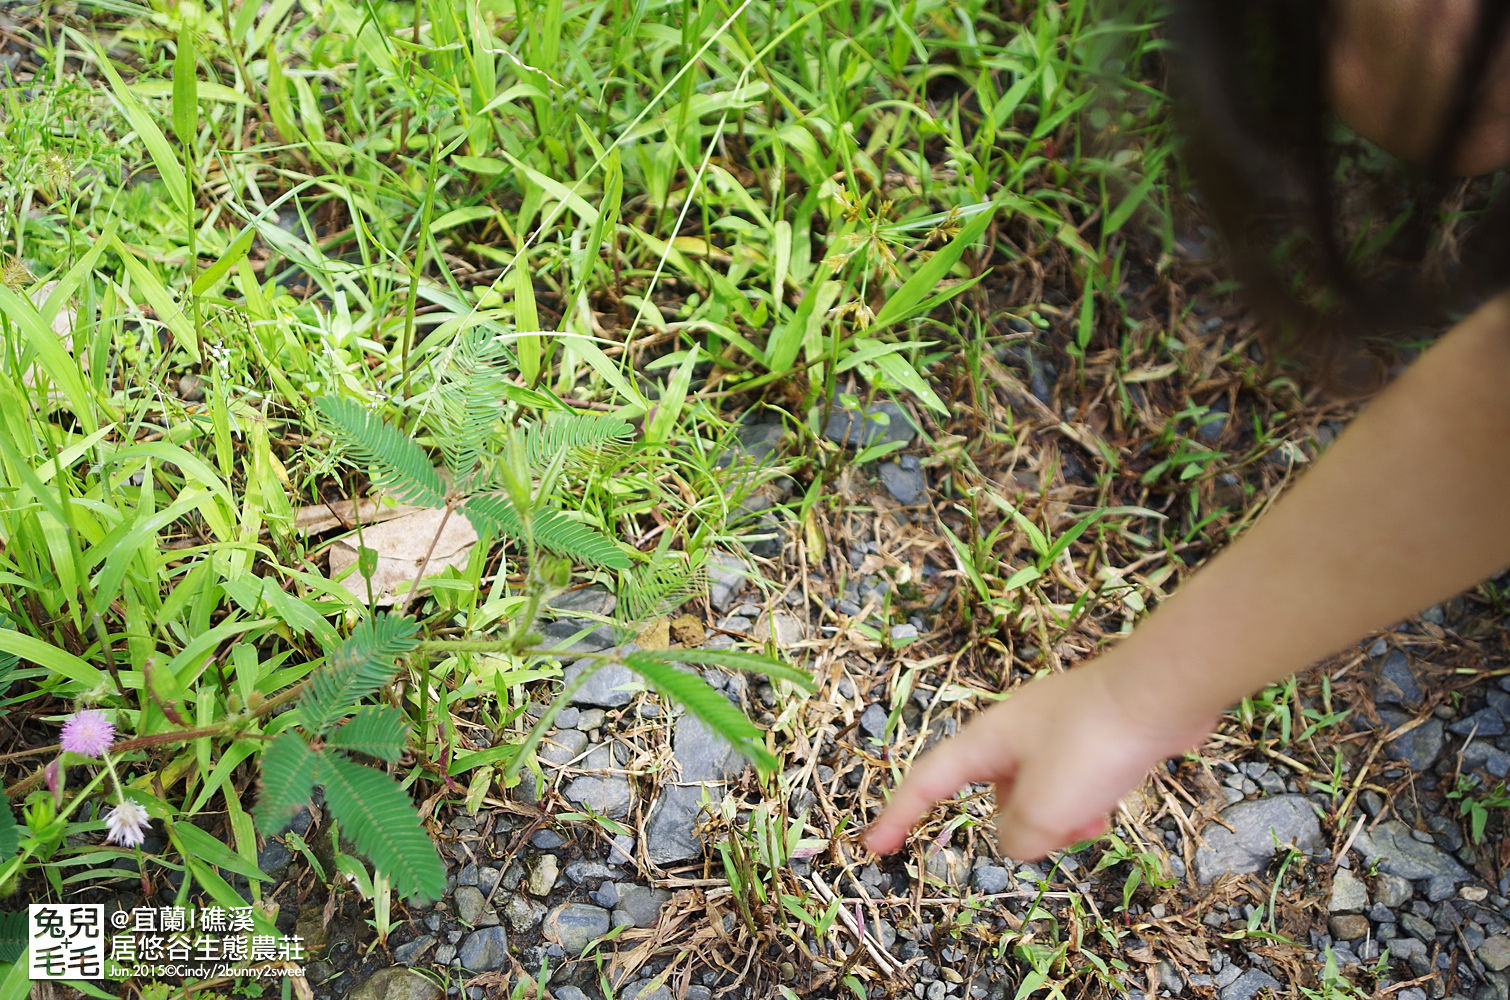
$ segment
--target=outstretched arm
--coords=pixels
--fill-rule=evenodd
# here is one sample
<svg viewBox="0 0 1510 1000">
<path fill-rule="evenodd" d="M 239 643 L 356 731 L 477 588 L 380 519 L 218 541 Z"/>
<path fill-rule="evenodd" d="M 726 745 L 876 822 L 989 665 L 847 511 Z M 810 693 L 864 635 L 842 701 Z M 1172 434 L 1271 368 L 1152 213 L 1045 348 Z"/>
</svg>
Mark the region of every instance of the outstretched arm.
<svg viewBox="0 0 1510 1000">
<path fill-rule="evenodd" d="M 1031 859 L 1099 832 L 1116 801 L 1158 761 L 1198 743 L 1226 707 L 1265 684 L 1300 669 L 1364 635 L 1463 589 L 1510 563 L 1510 294 L 1494 299 L 1448 333 L 1363 411 L 1307 474 L 1250 531 L 1197 573 L 1125 640 L 1084 666 L 1028 684 L 917 763 L 866 837 L 870 848 L 892 852 L 931 805 L 971 782 L 997 782 L 1002 849 L 1010 858 Z"/>
</svg>

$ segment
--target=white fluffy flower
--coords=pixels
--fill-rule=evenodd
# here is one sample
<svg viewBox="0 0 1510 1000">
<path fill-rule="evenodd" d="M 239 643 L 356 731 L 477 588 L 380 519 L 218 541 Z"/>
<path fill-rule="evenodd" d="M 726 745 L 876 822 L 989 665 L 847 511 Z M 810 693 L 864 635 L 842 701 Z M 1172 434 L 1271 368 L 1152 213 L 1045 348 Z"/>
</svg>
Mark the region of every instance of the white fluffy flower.
<svg viewBox="0 0 1510 1000">
<path fill-rule="evenodd" d="M 150 818 L 145 808 L 134 801 L 126 800 L 115 807 L 104 817 L 108 830 L 107 841 L 129 847 L 139 846 L 144 840 L 146 831 L 150 822 Z"/>
</svg>

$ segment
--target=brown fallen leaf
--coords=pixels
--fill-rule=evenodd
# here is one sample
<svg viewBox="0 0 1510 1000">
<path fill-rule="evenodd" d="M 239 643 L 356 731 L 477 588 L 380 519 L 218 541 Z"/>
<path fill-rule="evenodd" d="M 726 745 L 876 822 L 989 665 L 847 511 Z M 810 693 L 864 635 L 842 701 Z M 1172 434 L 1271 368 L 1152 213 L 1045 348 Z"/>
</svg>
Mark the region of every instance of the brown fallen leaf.
<svg viewBox="0 0 1510 1000">
<path fill-rule="evenodd" d="M 295 511 L 295 529 L 310 534 L 316 534 L 339 527 L 349 528 L 359 521 L 365 526 L 391 520 L 426 508 L 368 499 L 356 504 L 349 499 L 305 506 Z"/>
<path fill-rule="evenodd" d="M 359 545 L 378 552 L 377 565 L 370 583 L 377 604 L 385 606 L 394 603 L 399 588 L 408 586 L 415 578 L 428 551 L 431 557 L 423 575 L 434 575 L 448 566 L 464 568 L 479 537 L 466 517 L 453 512 L 448 519 L 443 509 L 421 508 L 407 514 L 363 529 L 360 542 L 355 532 L 335 541 L 329 550 L 330 572 L 333 579 L 358 562 Z M 339 582 L 362 602 L 368 601 L 368 582 L 356 571 Z"/>
</svg>

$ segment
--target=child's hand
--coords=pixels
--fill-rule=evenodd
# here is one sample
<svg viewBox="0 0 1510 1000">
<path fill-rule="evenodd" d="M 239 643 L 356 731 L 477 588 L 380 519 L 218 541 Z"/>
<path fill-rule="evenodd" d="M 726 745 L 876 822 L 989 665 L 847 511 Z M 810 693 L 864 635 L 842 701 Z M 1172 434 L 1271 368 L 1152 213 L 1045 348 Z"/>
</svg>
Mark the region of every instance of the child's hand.
<svg viewBox="0 0 1510 1000">
<path fill-rule="evenodd" d="M 1109 672 L 1132 668 L 1119 648 L 1089 664 L 1031 682 L 972 720 L 958 735 L 926 754 L 907 776 L 865 838 L 869 848 L 886 854 L 902 846 L 909 830 L 936 803 L 951 796 L 967 783 L 993 781 L 996 785 L 1000 847 L 1003 855 L 1020 860 L 1039 859 L 1055 849 L 1100 835 L 1122 794 L 1139 783 L 1152 764 L 1199 741 L 1206 731 L 1198 724 L 1169 725 L 1169 715 L 1145 719 L 1107 684 Z"/>
</svg>

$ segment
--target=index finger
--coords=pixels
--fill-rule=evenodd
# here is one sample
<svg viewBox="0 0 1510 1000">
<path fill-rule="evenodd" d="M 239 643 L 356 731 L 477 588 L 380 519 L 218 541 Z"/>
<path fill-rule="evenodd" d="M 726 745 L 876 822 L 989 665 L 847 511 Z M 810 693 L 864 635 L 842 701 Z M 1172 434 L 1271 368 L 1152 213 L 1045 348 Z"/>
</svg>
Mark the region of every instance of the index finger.
<svg viewBox="0 0 1510 1000">
<path fill-rule="evenodd" d="M 864 842 L 868 849 L 885 855 L 901 847 L 912 827 L 937 803 L 951 796 L 970 781 L 983 779 L 986 775 L 975 773 L 980 769 L 960 736 L 927 754 L 914 766 L 865 835 Z"/>
</svg>

